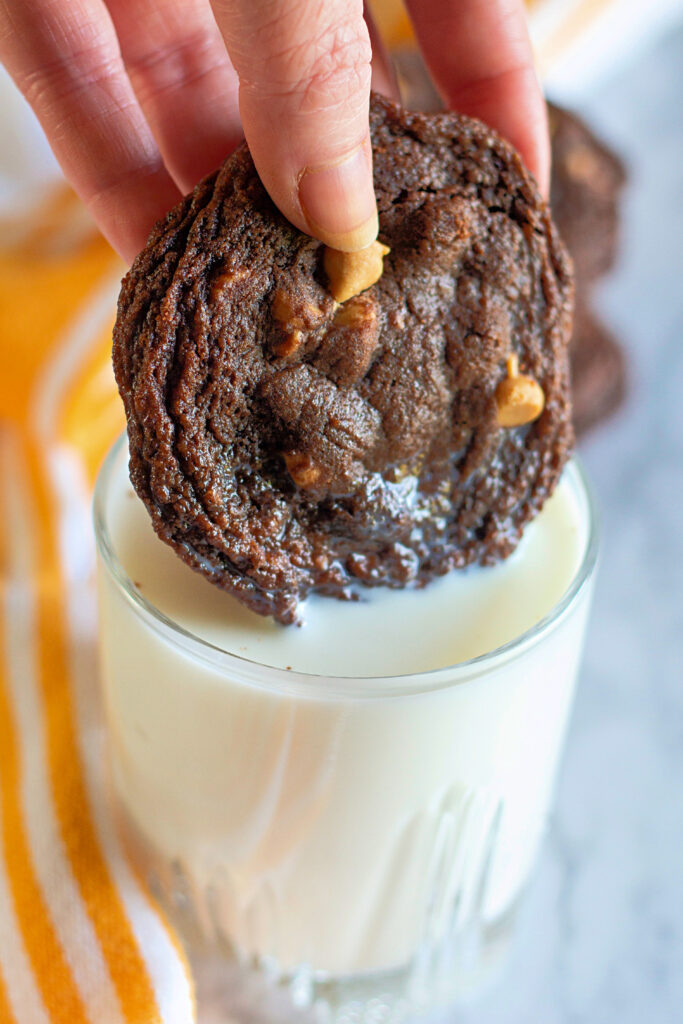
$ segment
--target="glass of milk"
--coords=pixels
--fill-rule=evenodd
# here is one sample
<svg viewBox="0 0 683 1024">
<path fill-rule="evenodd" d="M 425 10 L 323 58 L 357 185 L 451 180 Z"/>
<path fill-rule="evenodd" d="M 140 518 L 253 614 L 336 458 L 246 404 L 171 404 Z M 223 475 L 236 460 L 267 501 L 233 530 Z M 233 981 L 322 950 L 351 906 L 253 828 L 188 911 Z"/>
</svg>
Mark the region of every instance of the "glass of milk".
<svg viewBox="0 0 683 1024">
<path fill-rule="evenodd" d="M 305 625 L 285 627 L 254 614 L 187 567 L 156 535 L 128 480 L 126 439 L 118 441 L 101 471 L 94 499 L 99 571 L 101 666 L 115 801 L 131 854 L 170 914 L 218 1003 L 210 1020 L 234 1019 L 236 1000 L 254 1021 L 304 1011 L 326 1021 L 398 1021 L 410 1013 L 452 1003 L 476 990 L 503 948 L 545 830 L 583 642 L 597 555 L 596 512 L 582 470 L 574 461 L 511 558 L 495 566 L 456 571 L 419 590 L 360 590 L 357 602 L 311 597 L 303 607 Z"/>
</svg>

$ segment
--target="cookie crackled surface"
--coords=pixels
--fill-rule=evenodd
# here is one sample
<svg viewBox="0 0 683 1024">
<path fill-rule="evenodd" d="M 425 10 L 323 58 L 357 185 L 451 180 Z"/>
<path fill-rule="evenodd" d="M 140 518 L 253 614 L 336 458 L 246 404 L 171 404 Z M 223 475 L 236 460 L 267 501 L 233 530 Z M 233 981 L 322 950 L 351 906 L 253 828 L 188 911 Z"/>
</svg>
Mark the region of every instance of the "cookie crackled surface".
<svg viewBox="0 0 683 1024">
<path fill-rule="evenodd" d="M 366 585 L 418 586 L 452 569 L 494 562 L 512 553 L 525 526 L 553 491 L 572 446 L 567 355 L 572 299 L 571 267 L 545 205 L 515 152 L 486 126 L 462 116 L 414 114 L 373 96 L 371 124 L 381 243 L 388 248 L 379 281 L 340 304 L 334 301 L 326 273 L 324 245 L 294 229 L 276 209 L 259 181 L 247 148 L 242 147 L 159 222 L 123 282 L 114 334 L 114 367 L 127 414 L 132 483 L 151 515 L 155 530 L 188 564 L 262 614 L 296 622 L 300 602 L 311 592 L 346 598 Z M 507 428 L 499 422 L 495 397 L 510 358 L 543 390 L 543 409 L 533 422 Z"/>
</svg>

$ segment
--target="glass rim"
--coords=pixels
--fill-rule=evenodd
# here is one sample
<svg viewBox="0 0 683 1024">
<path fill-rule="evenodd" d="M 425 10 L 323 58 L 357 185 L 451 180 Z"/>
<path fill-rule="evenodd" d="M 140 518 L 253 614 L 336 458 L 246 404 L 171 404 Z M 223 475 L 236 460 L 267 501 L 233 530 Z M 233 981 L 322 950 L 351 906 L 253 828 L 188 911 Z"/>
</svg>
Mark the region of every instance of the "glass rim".
<svg viewBox="0 0 683 1024">
<path fill-rule="evenodd" d="M 214 668 L 218 667 L 247 684 L 267 690 L 302 697 L 345 696 L 377 698 L 425 693 L 460 685 L 490 672 L 520 657 L 531 648 L 535 647 L 563 621 L 591 581 L 597 563 L 599 535 L 599 516 L 594 492 L 577 455 L 573 453 L 563 472 L 574 476 L 588 516 L 587 536 L 581 561 L 567 589 L 551 609 L 531 627 L 492 650 L 467 660 L 443 667 L 405 674 L 360 676 L 326 675 L 276 667 L 227 651 L 192 632 L 173 620 L 140 593 L 118 559 L 108 530 L 106 509 L 109 483 L 116 462 L 127 440 L 125 430 L 110 449 L 98 473 L 93 497 L 93 519 L 97 548 L 107 572 L 136 614 L 166 640 Z"/>
</svg>

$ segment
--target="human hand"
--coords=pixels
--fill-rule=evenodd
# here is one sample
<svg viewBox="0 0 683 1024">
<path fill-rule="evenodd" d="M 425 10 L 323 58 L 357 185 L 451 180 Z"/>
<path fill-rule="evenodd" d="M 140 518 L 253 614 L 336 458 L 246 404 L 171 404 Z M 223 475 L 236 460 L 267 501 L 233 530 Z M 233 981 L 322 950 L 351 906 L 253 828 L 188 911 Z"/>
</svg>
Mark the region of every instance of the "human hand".
<svg viewBox="0 0 683 1024">
<path fill-rule="evenodd" d="M 0 0 L 0 57 L 33 108 L 66 175 L 114 247 L 130 262 L 142 246 L 153 223 L 228 154 L 245 134 L 264 186 L 290 222 L 336 249 L 365 248 L 377 235 L 377 214 L 372 184 L 368 116 L 372 53 L 362 0 L 210 0 L 131 0 Z M 522 0 L 407 0 L 415 29 L 434 79 L 450 107 L 486 121 L 517 147 L 545 192 L 548 186 L 549 160 L 545 107 L 534 71 Z"/>
</svg>

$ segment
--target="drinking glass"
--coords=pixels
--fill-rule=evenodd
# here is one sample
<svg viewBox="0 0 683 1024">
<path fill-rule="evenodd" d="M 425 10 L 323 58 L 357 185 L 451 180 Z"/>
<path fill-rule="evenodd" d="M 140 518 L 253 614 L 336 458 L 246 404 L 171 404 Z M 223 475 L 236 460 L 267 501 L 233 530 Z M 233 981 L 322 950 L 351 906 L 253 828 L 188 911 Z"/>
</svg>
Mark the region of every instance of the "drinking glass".
<svg viewBox="0 0 683 1024">
<path fill-rule="evenodd" d="M 200 977 L 213 992 L 213 1021 L 241 1016 L 257 1021 L 304 1012 L 324 1021 L 387 1022 L 452 1003 L 476 990 L 505 945 L 544 833 L 582 649 L 597 555 L 596 511 L 584 474 L 575 460 L 564 469 L 580 510 L 586 540 L 579 567 L 560 601 L 532 628 L 497 649 L 466 662 L 426 672 L 380 678 L 315 676 L 256 663 L 212 645 L 169 618 L 147 600 L 120 564 L 111 537 L 108 494 L 114 472 L 128 453 L 123 439 L 111 451 L 98 480 L 95 499 L 100 611 L 100 657 L 114 796 L 129 850 L 183 938 Z"/>
</svg>

